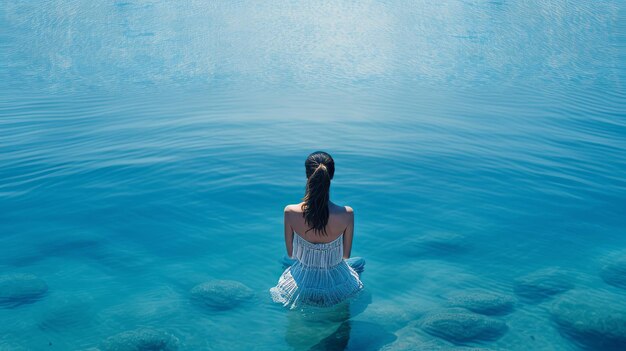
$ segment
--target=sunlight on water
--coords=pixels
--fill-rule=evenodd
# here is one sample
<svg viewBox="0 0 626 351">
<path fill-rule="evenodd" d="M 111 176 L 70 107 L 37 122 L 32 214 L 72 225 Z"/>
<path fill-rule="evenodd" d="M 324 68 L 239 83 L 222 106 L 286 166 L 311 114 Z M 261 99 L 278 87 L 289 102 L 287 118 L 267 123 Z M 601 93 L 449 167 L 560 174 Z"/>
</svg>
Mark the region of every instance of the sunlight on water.
<svg viewBox="0 0 626 351">
<path fill-rule="evenodd" d="M 473 1 L 384 1 L 170 2 L 7 1 L 2 8 L 0 100 L 0 350 L 343 350 L 619 350 L 626 342 L 626 195 L 625 16 L 626 6 L 620 1 Z M 317 149 L 332 154 L 337 168 L 332 188 L 333 201 L 354 207 L 357 216 L 353 254 L 367 260 L 362 279 L 367 291 L 354 303 L 327 310 L 287 311 L 270 301 L 269 291 L 282 271 L 282 208 L 301 199 L 305 187 L 304 158 Z M 206 286 L 222 286 L 228 294 Z"/>
</svg>

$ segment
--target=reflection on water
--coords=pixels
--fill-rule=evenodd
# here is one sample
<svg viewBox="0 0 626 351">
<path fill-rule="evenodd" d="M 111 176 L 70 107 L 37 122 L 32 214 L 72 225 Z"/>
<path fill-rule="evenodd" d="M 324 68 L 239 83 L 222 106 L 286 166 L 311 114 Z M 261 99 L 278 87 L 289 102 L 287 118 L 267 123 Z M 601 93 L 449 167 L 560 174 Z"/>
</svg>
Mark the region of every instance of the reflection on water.
<svg viewBox="0 0 626 351">
<path fill-rule="evenodd" d="M 119 347 L 124 350 L 163 345 L 180 350 L 288 350 L 292 349 L 403 350 L 435 350 L 471 347 L 499 350 L 542 350 L 617 349 L 625 343 L 626 218 L 623 214 L 626 185 L 625 62 L 626 4 L 618 1 L 460 1 L 225 2 L 107 1 L 7 1 L 2 10 L 0 92 L 0 350 L 89 350 Z M 268 291 L 282 271 L 278 258 L 284 254 L 281 211 L 287 203 L 297 203 L 304 192 L 304 156 L 319 148 L 333 155 L 337 167 L 331 196 L 335 202 L 352 206 L 356 212 L 354 256 L 363 256 L 369 264 L 362 280 L 371 296 L 317 319 L 272 303 Z M 223 295 L 206 297 L 224 303 L 224 309 L 208 310 L 191 301 L 192 288 L 211 280 L 236 280 L 253 292 L 236 306 Z"/>
<path fill-rule="evenodd" d="M 389 332 L 385 326 L 379 324 L 353 319 L 365 310 L 371 302 L 371 297 L 366 290 L 361 295 L 348 302 L 327 309 L 311 308 L 287 311 L 288 322 L 285 337 L 288 345 L 294 350 L 309 350 L 313 351 L 330 350 L 379 350 L 385 345 L 390 344 L 398 338 Z"/>
<path fill-rule="evenodd" d="M 350 305 L 345 303 L 333 308 L 331 312 L 324 311 L 324 317 L 328 313 L 332 313 L 331 318 L 322 318 L 315 314 L 305 313 L 299 310 L 295 310 L 287 312 L 288 324 L 285 339 L 290 346 L 295 350 L 344 350 L 348 344 L 350 336 Z"/>
<path fill-rule="evenodd" d="M 372 302 L 372 297 L 369 289 L 364 289 L 348 300 L 335 306 L 325 308 L 310 306 L 305 306 L 287 311 L 287 327 L 285 338 L 288 344 L 296 350 L 343 350 L 348 347 L 350 340 L 352 319 L 365 311 Z M 363 338 L 357 333 L 357 343 Z M 353 345 L 351 349 L 363 349 L 363 345 L 357 348 Z"/>
</svg>

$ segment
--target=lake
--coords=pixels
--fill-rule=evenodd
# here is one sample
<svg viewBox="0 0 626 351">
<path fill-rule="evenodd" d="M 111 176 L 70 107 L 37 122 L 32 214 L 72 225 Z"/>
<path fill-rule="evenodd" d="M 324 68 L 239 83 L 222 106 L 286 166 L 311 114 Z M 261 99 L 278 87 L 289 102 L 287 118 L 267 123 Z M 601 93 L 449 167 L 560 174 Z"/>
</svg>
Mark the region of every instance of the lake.
<svg viewBox="0 0 626 351">
<path fill-rule="evenodd" d="M 217 2 L 123 1 L 5 1 L 2 6 L 0 116 L 0 350 L 476 350 L 620 350 L 626 342 L 626 4 L 621 1 L 336 1 Z M 364 291 L 355 302 L 335 310 L 287 310 L 271 301 L 269 291 L 283 271 L 283 207 L 301 201 L 306 181 L 304 159 L 316 149 L 331 153 L 336 164 L 330 199 L 355 208 L 354 256 L 365 257 Z M 227 284 L 198 298 L 191 291 L 201 283 L 218 281 Z"/>
</svg>

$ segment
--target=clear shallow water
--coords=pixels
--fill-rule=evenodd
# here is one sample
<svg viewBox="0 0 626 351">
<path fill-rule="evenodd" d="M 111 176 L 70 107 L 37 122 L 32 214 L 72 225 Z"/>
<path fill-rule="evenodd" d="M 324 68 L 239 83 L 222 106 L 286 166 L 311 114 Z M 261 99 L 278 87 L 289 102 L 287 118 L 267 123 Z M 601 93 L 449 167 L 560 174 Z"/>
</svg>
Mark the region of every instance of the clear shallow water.
<svg viewBox="0 0 626 351">
<path fill-rule="evenodd" d="M 626 309 L 626 290 L 620 287 L 626 272 L 609 268 L 626 256 L 626 180 L 626 121 L 624 113 L 625 4 L 617 1 L 529 1 L 524 3 L 500 1 L 295 3 L 174 4 L 167 2 L 6 2 L 2 11 L 0 86 L 0 267 L 2 274 L 33 273 L 48 284 L 48 291 L 36 301 L 0 308 L 0 350 L 85 350 L 103 346 L 105 338 L 135 328 L 154 328 L 176 336 L 182 350 L 250 350 L 329 349 L 374 350 L 432 349 L 465 345 L 502 350 L 557 350 L 606 349 L 592 333 L 568 328 L 568 319 L 582 319 L 591 331 L 606 331 L 607 319 L 593 320 L 593 312 Z M 351 205 L 357 213 L 353 255 L 367 258 L 364 280 L 370 300 L 353 305 L 350 323 L 341 323 L 343 312 L 314 323 L 301 313 L 290 313 L 271 303 L 268 291 L 282 271 L 282 207 L 299 201 L 304 191 L 304 157 L 321 148 L 335 157 L 337 170 L 331 191 L 334 202 Z M 493 340 L 470 339 L 454 343 L 426 332 L 425 319 L 450 304 L 450 296 L 478 289 L 514 298 L 513 309 L 489 317 L 507 324 L 507 331 Z M 239 280 L 253 290 L 254 298 L 230 310 L 212 312 L 190 301 L 190 289 L 209 279 Z M 527 274 L 560 266 L 560 273 L 529 289 Z M 562 309 L 562 300 L 589 304 Z M 536 297 L 552 287 L 555 295 Z"/>
</svg>

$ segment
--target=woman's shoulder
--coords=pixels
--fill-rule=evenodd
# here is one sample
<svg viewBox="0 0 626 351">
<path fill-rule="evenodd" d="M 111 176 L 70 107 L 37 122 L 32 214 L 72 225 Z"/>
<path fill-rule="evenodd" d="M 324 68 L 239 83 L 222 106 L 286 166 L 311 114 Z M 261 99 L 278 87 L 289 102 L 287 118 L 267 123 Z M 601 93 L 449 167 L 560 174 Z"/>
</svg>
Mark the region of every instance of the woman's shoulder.
<svg viewBox="0 0 626 351">
<path fill-rule="evenodd" d="M 343 205 L 339 205 L 333 204 L 333 206 L 331 209 L 331 213 L 333 213 L 346 216 L 352 216 L 354 212 L 353 208 L 351 206 Z"/>
<path fill-rule="evenodd" d="M 297 204 L 289 204 L 285 206 L 284 211 L 286 213 L 302 213 L 302 204 L 304 203 L 301 203 Z"/>
<path fill-rule="evenodd" d="M 337 214 L 354 215 L 354 211 L 352 207 L 347 205 L 338 205 L 333 203 L 330 212 Z M 296 204 L 289 204 L 284 207 L 284 213 L 301 213 L 303 212 L 302 208 L 303 202 Z"/>
</svg>

